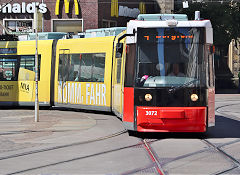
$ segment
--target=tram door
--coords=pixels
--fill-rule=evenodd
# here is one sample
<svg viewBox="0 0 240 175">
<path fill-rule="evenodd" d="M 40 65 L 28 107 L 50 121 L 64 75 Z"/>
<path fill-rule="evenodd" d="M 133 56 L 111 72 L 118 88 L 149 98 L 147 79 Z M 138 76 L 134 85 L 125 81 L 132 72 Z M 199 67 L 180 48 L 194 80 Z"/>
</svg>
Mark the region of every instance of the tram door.
<svg viewBox="0 0 240 175">
<path fill-rule="evenodd" d="M 61 49 L 59 53 L 60 53 L 59 58 L 59 76 L 58 93 L 59 91 L 58 96 L 59 102 L 63 104 L 68 104 L 68 81 L 70 66 L 70 50 L 68 49 Z"/>
<path fill-rule="evenodd" d="M 114 60 L 113 71 L 113 77 L 112 94 L 112 100 L 113 112 L 115 112 L 117 116 L 122 117 L 123 113 L 123 81 L 124 74 L 125 54 L 123 54 L 125 52 L 124 50 L 121 56 L 115 56 Z"/>
</svg>

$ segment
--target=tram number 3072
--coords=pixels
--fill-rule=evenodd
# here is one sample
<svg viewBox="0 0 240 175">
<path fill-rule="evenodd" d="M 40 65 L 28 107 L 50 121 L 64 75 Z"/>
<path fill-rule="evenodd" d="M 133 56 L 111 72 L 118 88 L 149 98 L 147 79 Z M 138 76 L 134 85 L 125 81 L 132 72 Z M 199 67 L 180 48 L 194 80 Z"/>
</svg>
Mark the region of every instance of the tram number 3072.
<svg viewBox="0 0 240 175">
<path fill-rule="evenodd" d="M 146 112 L 145 115 L 150 116 L 157 116 L 157 111 L 144 111 Z"/>
</svg>

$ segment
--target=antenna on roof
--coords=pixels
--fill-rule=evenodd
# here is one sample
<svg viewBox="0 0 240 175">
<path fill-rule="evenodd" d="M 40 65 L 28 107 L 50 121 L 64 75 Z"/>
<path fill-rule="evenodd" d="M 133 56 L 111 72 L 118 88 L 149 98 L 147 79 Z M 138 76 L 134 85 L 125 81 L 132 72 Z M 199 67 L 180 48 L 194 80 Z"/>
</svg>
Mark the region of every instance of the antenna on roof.
<svg viewBox="0 0 240 175">
<path fill-rule="evenodd" d="M 195 20 L 200 20 L 200 11 L 195 11 Z"/>
</svg>

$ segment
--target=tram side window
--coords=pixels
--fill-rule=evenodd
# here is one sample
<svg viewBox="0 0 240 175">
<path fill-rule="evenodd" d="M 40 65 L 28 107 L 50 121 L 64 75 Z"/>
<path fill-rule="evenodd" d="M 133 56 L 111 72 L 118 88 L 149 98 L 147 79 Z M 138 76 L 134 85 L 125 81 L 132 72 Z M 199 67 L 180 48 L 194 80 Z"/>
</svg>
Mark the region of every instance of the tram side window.
<svg viewBox="0 0 240 175">
<path fill-rule="evenodd" d="M 103 53 L 99 53 L 97 54 L 93 54 L 94 61 L 93 68 L 93 73 L 92 77 L 94 82 L 104 82 L 104 78 L 105 64 L 105 54 Z"/>
<path fill-rule="evenodd" d="M 71 81 L 79 81 L 80 79 L 80 64 L 81 54 L 72 54 L 70 57 L 70 65 L 69 76 L 68 80 Z"/>
<path fill-rule="evenodd" d="M 0 57 L 0 81 L 16 81 L 17 79 L 17 74 L 18 76 L 17 71 L 18 71 L 17 66 L 18 68 L 17 63 L 17 56 L 12 56 L 10 57 Z"/>
<path fill-rule="evenodd" d="M 134 81 L 135 71 L 134 73 L 135 69 L 134 70 L 135 66 L 136 52 L 136 44 L 132 44 L 127 47 L 129 47 L 128 50 L 126 57 L 126 64 L 125 64 L 126 66 L 125 71 L 126 69 L 125 78 L 125 86 L 128 87 L 133 87 Z"/>
<path fill-rule="evenodd" d="M 117 84 L 119 84 L 121 80 L 121 59 L 117 58 Z"/>
<path fill-rule="evenodd" d="M 105 53 L 92 53 L 90 54 L 82 54 L 82 56 L 80 64 L 81 65 L 80 70 L 80 81 L 87 82 L 104 82 L 105 61 Z"/>
<path fill-rule="evenodd" d="M 59 57 L 59 61 L 58 80 L 61 81 L 91 82 L 104 82 L 105 61 L 105 53 L 94 53 L 88 54 L 60 54 Z"/>
<path fill-rule="evenodd" d="M 20 58 L 20 67 L 18 75 L 18 80 L 24 81 L 28 80 L 30 81 L 34 81 L 35 77 L 35 55 L 21 55 Z M 41 61 L 41 57 L 39 54 L 38 59 L 38 80 L 40 80 L 40 67 Z"/>
<path fill-rule="evenodd" d="M 91 54 L 82 54 L 81 63 L 80 81 L 87 82 L 91 82 L 92 80 L 92 68 L 93 60 L 92 56 L 94 55 Z"/>
<path fill-rule="evenodd" d="M 58 74 L 58 81 L 63 81 L 63 55 L 59 55 L 59 61 Z"/>
<path fill-rule="evenodd" d="M 58 80 L 61 81 L 66 81 L 68 80 L 68 76 L 70 68 L 69 64 L 70 62 L 70 55 L 66 54 L 60 54 L 59 57 L 59 63 L 58 76 Z"/>
</svg>

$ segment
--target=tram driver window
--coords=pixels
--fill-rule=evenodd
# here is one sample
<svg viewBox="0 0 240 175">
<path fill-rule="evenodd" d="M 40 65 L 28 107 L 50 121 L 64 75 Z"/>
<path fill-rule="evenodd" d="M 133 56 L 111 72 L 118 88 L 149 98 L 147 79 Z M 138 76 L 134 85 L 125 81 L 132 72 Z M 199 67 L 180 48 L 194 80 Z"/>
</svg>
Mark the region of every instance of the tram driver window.
<svg viewBox="0 0 240 175">
<path fill-rule="evenodd" d="M 183 67 L 184 65 L 180 63 L 173 63 L 170 67 L 170 74 L 169 72 L 168 76 L 183 77 L 185 76 L 183 69 Z"/>
</svg>

